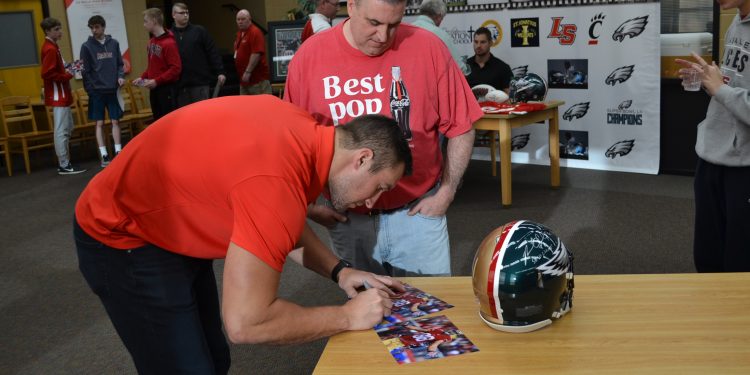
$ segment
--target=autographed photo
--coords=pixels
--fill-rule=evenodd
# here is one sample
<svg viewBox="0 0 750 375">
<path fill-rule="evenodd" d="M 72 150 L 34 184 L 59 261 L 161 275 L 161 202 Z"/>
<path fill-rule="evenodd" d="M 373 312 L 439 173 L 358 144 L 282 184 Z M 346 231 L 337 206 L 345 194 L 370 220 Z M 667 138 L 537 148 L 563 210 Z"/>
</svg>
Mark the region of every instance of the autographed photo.
<svg viewBox="0 0 750 375">
<path fill-rule="evenodd" d="M 414 287 L 408 284 L 404 284 L 406 291 L 403 293 L 391 298 L 393 303 L 391 314 L 375 327 L 376 330 L 383 327 L 408 320 L 414 318 L 445 310 L 454 306 L 432 295 Z"/>
<path fill-rule="evenodd" d="M 409 320 L 381 328 L 376 330 L 379 337 L 389 352 L 399 364 L 418 362 L 479 351 L 477 347 L 445 316 L 438 316 Z"/>
</svg>

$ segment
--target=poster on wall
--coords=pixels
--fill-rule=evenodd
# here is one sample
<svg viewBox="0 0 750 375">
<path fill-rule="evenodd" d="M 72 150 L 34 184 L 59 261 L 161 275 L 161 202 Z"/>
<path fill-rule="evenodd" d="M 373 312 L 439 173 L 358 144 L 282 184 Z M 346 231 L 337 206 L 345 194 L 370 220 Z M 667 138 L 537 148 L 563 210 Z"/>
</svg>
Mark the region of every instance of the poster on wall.
<svg viewBox="0 0 750 375">
<path fill-rule="evenodd" d="M 509 64 L 515 75 L 534 73 L 546 79 L 549 87 L 546 100 L 561 100 L 566 103 L 559 108 L 561 166 L 582 168 L 658 174 L 660 151 L 660 121 L 659 117 L 660 95 L 660 5 L 658 1 L 621 1 L 604 3 L 591 0 L 573 2 L 562 0 L 520 2 L 484 1 L 469 1 L 466 6 L 451 8 L 440 26 L 450 35 L 459 54 L 468 58 L 473 56 L 473 32 L 480 27 L 487 27 L 494 37 L 491 49 L 493 55 Z M 545 123 L 513 129 L 513 137 L 523 134 L 528 140 L 524 147 L 514 148 L 511 156 L 514 163 L 549 165 L 548 127 Z M 489 160 L 489 149 L 475 148 L 473 158 Z M 412 22 L 416 17 L 415 13 L 407 12 L 404 22 Z"/>
<path fill-rule="evenodd" d="M 91 34 L 88 24 L 89 18 L 95 15 L 99 15 L 103 17 L 106 23 L 106 27 L 105 34 L 110 35 L 119 42 L 121 53 L 123 57 L 124 67 L 125 73 L 129 73 L 131 69 L 131 60 L 125 24 L 125 19 L 123 11 L 122 0 L 65 0 L 66 11 L 68 20 L 69 32 L 74 60 L 80 62 L 80 51 L 82 46 Z"/>
<path fill-rule="evenodd" d="M 269 51 L 269 63 L 272 83 L 280 83 L 285 82 L 289 63 L 301 44 L 301 37 L 306 21 L 304 20 L 297 20 L 295 21 L 276 21 L 268 22 L 268 34 L 270 50 Z"/>
</svg>

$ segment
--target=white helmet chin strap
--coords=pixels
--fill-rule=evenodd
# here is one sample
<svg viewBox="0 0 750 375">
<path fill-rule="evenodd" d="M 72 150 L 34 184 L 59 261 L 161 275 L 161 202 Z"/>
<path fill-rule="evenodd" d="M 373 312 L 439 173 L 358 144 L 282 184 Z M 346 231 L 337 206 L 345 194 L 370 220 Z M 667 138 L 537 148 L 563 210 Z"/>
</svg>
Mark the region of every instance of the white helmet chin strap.
<svg viewBox="0 0 750 375">
<path fill-rule="evenodd" d="M 534 331 L 540 329 L 549 325 L 552 323 L 552 319 L 548 319 L 528 325 L 522 326 L 511 326 L 499 324 L 489 321 L 483 317 L 480 311 L 480 318 L 489 326 L 494 329 L 505 332 L 514 333 L 525 333 Z"/>
</svg>

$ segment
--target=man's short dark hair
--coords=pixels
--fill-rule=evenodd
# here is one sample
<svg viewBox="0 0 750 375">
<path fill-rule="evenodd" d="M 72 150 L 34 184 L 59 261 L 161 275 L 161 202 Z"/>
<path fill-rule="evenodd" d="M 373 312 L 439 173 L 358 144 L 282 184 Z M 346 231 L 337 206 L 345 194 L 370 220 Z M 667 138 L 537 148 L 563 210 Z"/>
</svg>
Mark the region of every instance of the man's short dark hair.
<svg viewBox="0 0 750 375">
<path fill-rule="evenodd" d="M 492 34 L 488 28 L 484 27 L 480 27 L 475 31 L 475 35 L 477 35 L 481 34 L 486 35 L 489 42 L 492 42 L 493 40 Z"/>
<path fill-rule="evenodd" d="M 343 126 L 339 126 L 335 129 L 340 135 L 340 146 L 345 149 L 351 150 L 366 148 L 373 150 L 373 163 L 370 169 L 370 173 L 376 173 L 382 169 L 394 167 L 400 163 L 404 163 L 404 175 L 410 175 L 412 170 L 412 156 L 408 143 L 405 139 L 396 121 L 383 115 L 372 114 L 358 117 Z"/>
<path fill-rule="evenodd" d="M 60 21 L 54 18 L 50 17 L 43 19 L 40 24 L 40 27 L 44 30 L 42 31 L 47 32 L 58 26 L 62 26 L 61 25 Z"/>
<path fill-rule="evenodd" d="M 104 18 L 102 16 L 98 15 L 93 15 L 88 21 L 88 27 L 91 27 L 95 25 L 99 25 L 103 27 L 106 27 L 106 22 Z"/>
</svg>

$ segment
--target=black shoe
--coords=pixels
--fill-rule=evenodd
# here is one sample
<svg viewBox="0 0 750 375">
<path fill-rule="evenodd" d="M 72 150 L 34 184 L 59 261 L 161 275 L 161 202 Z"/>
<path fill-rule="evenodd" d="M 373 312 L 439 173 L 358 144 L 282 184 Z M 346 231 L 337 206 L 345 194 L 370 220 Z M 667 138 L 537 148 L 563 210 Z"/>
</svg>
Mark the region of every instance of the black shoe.
<svg viewBox="0 0 750 375">
<path fill-rule="evenodd" d="M 68 165 L 64 167 L 58 167 L 58 174 L 61 175 L 69 175 L 82 173 L 88 171 L 85 169 L 83 169 L 68 163 Z"/>
<path fill-rule="evenodd" d="M 101 167 L 103 168 L 109 165 L 110 164 L 110 160 L 108 155 L 102 155 L 101 160 Z"/>
</svg>

